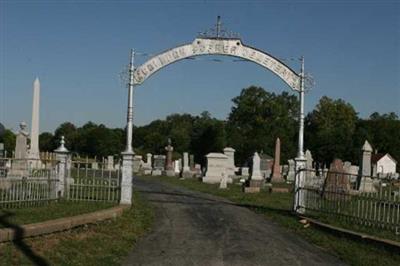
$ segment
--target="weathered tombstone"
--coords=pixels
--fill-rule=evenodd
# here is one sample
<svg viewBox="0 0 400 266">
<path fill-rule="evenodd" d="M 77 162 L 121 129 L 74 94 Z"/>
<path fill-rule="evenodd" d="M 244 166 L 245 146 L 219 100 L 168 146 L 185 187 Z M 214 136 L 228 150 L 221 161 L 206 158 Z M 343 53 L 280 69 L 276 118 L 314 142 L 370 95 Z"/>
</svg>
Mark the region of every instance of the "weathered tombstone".
<svg viewBox="0 0 400 266">
<path fill-rule="evenodd" d="M 91 163 L 91 169 L 96 170 L 99 168 L 98 165 L 99 164 L 95 161 Z"/>
<path fill-rule="evenodd" d="M 141 169 L 141 165 L 142 157 L 141 155 L 135 155 L 133 159 L 133 163 L 132 167 L 133 169 L 133 173 L 139 173 L 140 169 Z"/>
<path fill-rule="evenodd" d="M 344 172 L 343 166 L 343 162 L 339 159 L 334 159 L 327 174 L 327 177 L 325 183 L 325 188 L 324 190 L 325 198 L 333 200 L 338 199 L 348 199 L 348 193 L 350 190 L 350 181 L 348 177 Z"/>
<path fill-rule="evenodd" d="M 195 164 L 194 157 L 194 156 L 195 155 L 191 154 L 189 156 L 189 167 L 192 172 L 194 169 Z"/>
<path fill-rule="evenodd" d="M 153 167 L 152 174 L 153 176 L 157 176 L 161 175 L 164 170 L 165 160 L 166 160 L 166 156 L 162 155 L 154 155 L 153 158 Z"/>
<path fill-rule="evenodd" d="M 220 182 L 219 189 L 227 189 L 227 185 L 228 179 L 226 173 L 222 173 L 222 177 Z"/>
<path fill-rule="evenodd" d="M 199 178 L 202 177 L 201 165 L 199 164 L 195 164 L 195 168 L 194 173 L 195 173 L 195 177 Z"/>
<path fill-rule="evenodd" d="M 313 167 L 313 158 L 310 150 L 306 150 L 305 154 L 306 160 L 306 182 L 313 182 L 309 179 L 315 177 L 315 173 Z"/>
<path fill-rule="evenodd" d="M 282 176 L 285 178 L 287 178 L 288 170 L 289 172 L 288 165 L 283 165 L 282 168 Z"/>
<path fill-rule="evenodd" d="M 183 162 L 182 177 L 184 178 L 188 178 L 192 177 L 192 174 L 190 170 L 189 163 L 189 156 L 187 152 L 184 152 L 183 155 Z"/>
<path fill-rule="evenodd" d="M 362 152 L 361 165 L 359 169 L 358 183 L 359 185 L 359 191 L 364 192 L 376 192 L 376 188 L 374 187 L 374 183 L 371 177 L 371 162 L 372 152 L 373 150 L 371 146 L 367 140 L 366 140 L 362 148 Z"/>
<path fill-rule="evenodd" d="M 143 174 L 146 175 L 150 175 L 152 171 L 152 155 L 151 153 L 147 153 L 146 156 L 146 161 L 143 165 Z"/>
<path fill-rule="evenodd" d="M 165 174 L 168 176 L 175 176 L 175 172 L 172 163 L 172 153 L 174 149 L 172 145 L 171 144 L 171 140 L 172 139 L 168 138 L 168 144 L 165 148 L 166 152 L 166 159 L 165 170 Z"/>
<path fill-rule="evenodd" d="M 284 182 L 284 178 L 283 180 L 281 173 L 280 160 L 280 139 L 278 138 L 276 139 L 275 148 L 275 154 L 273 167 L 273 171 L 272 175 L 271 182 L 276 183 L 280 183 Z"/>
<path fill-rule="evenodd" d="M 288 162 L 288 173 L 286 179 L 289 182 L 293 182 L 295 179 L 295 161 L 293 159 L 289 159 Z"/>
<path fill-rule="evenodd" d="M 27 126 L 25 122 L 21 122 L 20 125 L 20 129 L 16 137 L 16 142 L 15 151 L 14 155 L 16 159 L 26 159 L 27 157 L 27 145 L 28 133 L 26 130 Z"/>
<path fill-rule="evenodd" d="M 260 167 L 260 158 L 257 152 L 255 152 L 253 156 L 252 170 L 251 175 L 251 180 L 263 180 L 263 178 L 261 174 Z"/>
<path fill-rule="evenodd" d="M 202 180 L 205 183 L 220 183 L 222 174 L 225 173 L 226 169 L 226 165 L 228 160 L 228 158 L 225 154 L 219 153 L 210 153 L 206 155 L 207 163 L 207 168 L 206 173 Z M 228 182 L 230 183 L 232 182 L 232 178 L 226 177 L 228 178 Z"/>
<path fill-rule="evenodd" d="M 346 160 L 343 164 L 343 170 L 345 174 L 347 174 L 348 177 L 351 183 L 355 182 L 354 181 L 354 178 L 352 178 L 352 174 L 350 172 L 351 166 L 352 168 L 351 162 L 347 161 Z"/>
<path fill-rule="evenodd" d="M 110 170 L 114 170 L 114 158 L 111 154 L 110 156 L 107 156 L 107 165 L 106 167 L 108 167 L 105 169 Z"/>
<path fill-rule="evenodd" d="M 226 173 L 229 177 L 234 178 L 235 176 L 235 172 L 234 155 L 235 151 L 234 149 L 230 147 L 225 147 L 223 151 L 224 153 L 228 158 L 226 169 Z"/>
<path fill-rule="evenodd" d="M 181 171 L 181 169 L 180 160 L 175 160 L 174 163 L 174 169 L 175 175 L 179 175 Z"/>
<path fill-rule="evenodd" d="M 241 176 L 247 178 L 249 177 L 249 168 L 247 167 L 242 167 L 241 170 Z"/>
<path fill-rule="evenodd" d="M 260 168 L 260 158 L 257 152 L 255 152 L 253 156 L 252 165 L 252 169 L 250 179 L 247 184 L 243 187 L 245 193 L 255 193 L 259 192 L 264 182 L 264 179 L 261 173 Z"/>
<path fill-rule="evenodd" d="M 16 137 L 16 144 L 14 154 L 15 158 L 12 162 L 11 171 L 7 174 L 10 176 L 27 176 L 28 172 L 28 165 L 27 160 L 28 152 L 27 145 L 28 133 L 26 130 L 27 126 L 25 122 L 21 122 L 20 125 L 20 129 Z"/>
<path fill-rule="evenodd" d="M 262 176 L 266 179 L 270 178 L 271 176 L 273 165 L 274 159 L 270 156 L 268 154 L 264 154 L 262 153 L 259 155 L 260 159 L 260 169 Z"/>
</svg>

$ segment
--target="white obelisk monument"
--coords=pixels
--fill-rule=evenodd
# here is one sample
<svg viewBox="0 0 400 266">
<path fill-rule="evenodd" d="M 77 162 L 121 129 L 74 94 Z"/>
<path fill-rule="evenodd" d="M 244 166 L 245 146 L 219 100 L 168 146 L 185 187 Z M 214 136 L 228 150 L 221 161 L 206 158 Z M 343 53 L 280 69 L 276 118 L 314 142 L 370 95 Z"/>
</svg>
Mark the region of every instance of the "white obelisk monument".
<svg viewBox="0 0 400 266">
<path fill-rule="evenodd" d="M 29 155 L 30 159 L 40 159 L 39 152 L 39 118 L 40 96 L 40 83 L 39 78 L 36 78 L 33 84 L 33 98 L 32 113 L 31 134 L 31 138 Z"/>
</svg>

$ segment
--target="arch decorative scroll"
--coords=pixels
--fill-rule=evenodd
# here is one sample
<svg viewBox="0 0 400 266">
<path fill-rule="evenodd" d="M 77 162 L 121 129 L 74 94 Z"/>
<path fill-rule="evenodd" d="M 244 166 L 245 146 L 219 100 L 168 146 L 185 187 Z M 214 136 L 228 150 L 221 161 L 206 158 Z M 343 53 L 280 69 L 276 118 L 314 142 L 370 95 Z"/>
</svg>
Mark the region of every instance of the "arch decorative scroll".
<svg viewBox="0 0 400 266">
<path fill-rule="evenodd" d="M 183 59 L 196 56 L 205 55 L 224 55 L 242 58 L 258 64 L 268 69 L 278 76 L 290 87 L 294 90 L 300 91 L 300 76 L 292 69 L 276 58 L 262 51 L 243 44 L 240 39 L 229 39 L 207 38 L 197 38 L 191 43 L 176 47 L 166 51 L 153 57 L 137 68 L 134 72 L 134 84 L 138 85 L 142 83 L 153 74 L 162 68 L 170 64 Z"/>
</svg>

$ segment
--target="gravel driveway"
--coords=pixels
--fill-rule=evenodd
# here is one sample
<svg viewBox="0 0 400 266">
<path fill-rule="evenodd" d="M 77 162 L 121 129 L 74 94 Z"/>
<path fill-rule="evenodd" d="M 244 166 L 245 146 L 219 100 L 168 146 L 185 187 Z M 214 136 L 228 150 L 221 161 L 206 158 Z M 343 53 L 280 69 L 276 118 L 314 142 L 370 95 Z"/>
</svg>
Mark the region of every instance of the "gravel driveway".
<svg viewBox="0 0 400 266">
<path fill-rule="evenodd" d="M 138 242 L 125 261 L 124 265 L 169 265 L 180 266 L 199 265 L 204 266 L 227 265 L 343 265 L 343 262 L 273 223 L 262 216 L 253 212 L 246 208 L 237 206 L 224 199 L 206 194 L 195 192 L 182 188 L 175 187 L 152 180 L 143 179 L 134 180 L 134 187 L 138 190 L 155 206 L 156 216 L 152 231 Z"/>
</svg>

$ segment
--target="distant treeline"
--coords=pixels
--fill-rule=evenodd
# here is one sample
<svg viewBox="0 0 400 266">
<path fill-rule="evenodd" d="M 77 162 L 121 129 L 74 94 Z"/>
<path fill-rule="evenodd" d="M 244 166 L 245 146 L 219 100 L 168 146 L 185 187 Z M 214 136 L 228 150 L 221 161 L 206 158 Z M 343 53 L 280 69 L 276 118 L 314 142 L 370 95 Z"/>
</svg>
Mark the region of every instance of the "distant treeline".
<svg viewBox="0 0 400 266">
<path fill-rule="evenodd" d="M 279 94 L 268 92 L 259 87 L 252 86 L 241 91 L 240 95 L 232 99 L 233 105 L 226 121 L 219 120 L 211 116 L 208 112 L 204 112 L 197 116 L 186 114 L 171 114 L 163 120 L 156 120 L 147 125 L 133 128 L 133 143 L 136 154 L 144 155 L 149 152 L 153 154 L 164 154 L 168 138 L 171 138 L 174 149 L 174 157 L 179 157 L 184 151 L 195 155 L 195 160 L 200 163 L 204 163 L 204 155 L 210 152 L 221 152 L 224 147 L 228 146 L 233 147 L 236 151 L 235 157 L 237 165 L 242 165 L 256 151 L 265 153 L 273 156 L 275 140 L 278 136 L 281 141 L 282 162 L 297 156 L 298 126 L 298 116 L 299 102 L 297 97 L 286 92 Z M 353 106 L 340 99 L 334 100 L 324 96 L 320 100 L 314 110 L 307 114 L 305 121 L 305 148 L 311 151 L 315 160 L 324 163 L 329 163 L 335 158 L 358 163 L 360 155 L 360 150 L 366 138 L 379 152 L 389 152 L 398 162 L 400 158 L 400 119 L 395 113 L 384 114 L 372 113 L 368 120 L 359 118 Z M 66 145 L 69 150 L 82 156 L 99 157 L 110 155 L 118 155 L 125 147 L 125 130 L 120 128 L 111 129 L 102 124 L 98 125 L 89 121 L 80 128 L 69 122 L 65 122 L 58 127 L 54 133 L 45 132 L 41 134 L 39 142 L 41 151 L 52 151 L 58 146 L 61 135 L 65 136 Z M 11 152 L 15 147 L 15 135 L 9 129 L 0 140 L 5 143 L 6 151 Z"/>
</svg>

